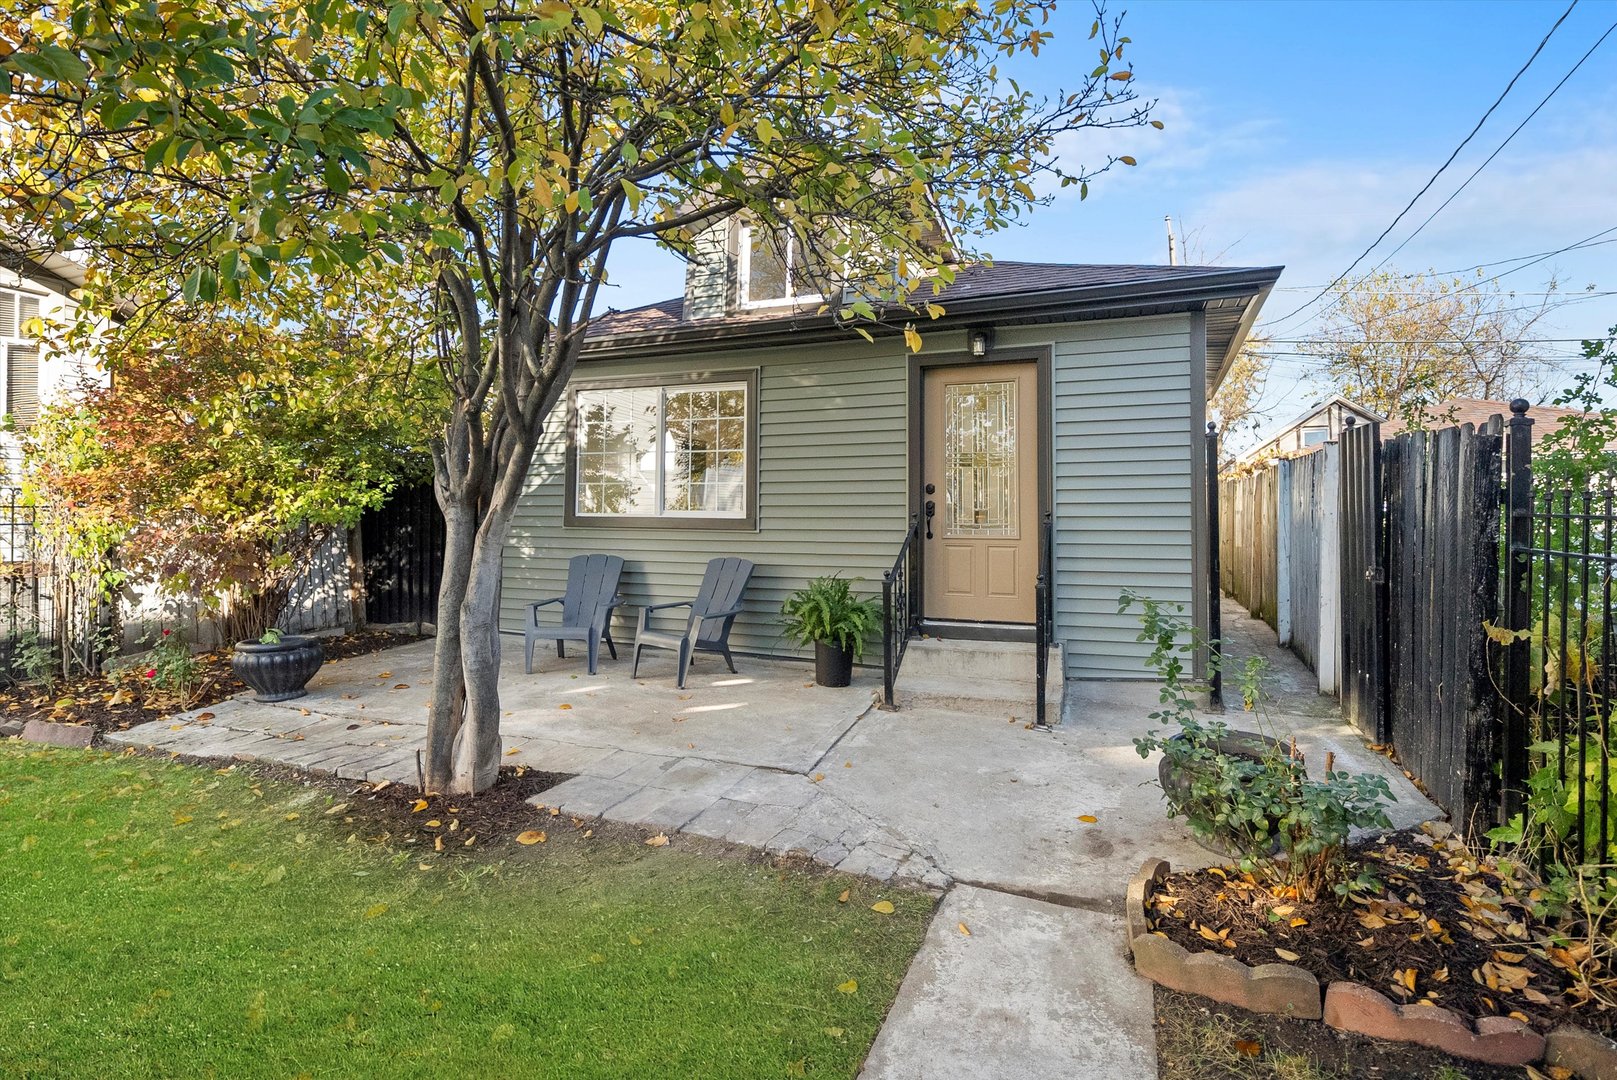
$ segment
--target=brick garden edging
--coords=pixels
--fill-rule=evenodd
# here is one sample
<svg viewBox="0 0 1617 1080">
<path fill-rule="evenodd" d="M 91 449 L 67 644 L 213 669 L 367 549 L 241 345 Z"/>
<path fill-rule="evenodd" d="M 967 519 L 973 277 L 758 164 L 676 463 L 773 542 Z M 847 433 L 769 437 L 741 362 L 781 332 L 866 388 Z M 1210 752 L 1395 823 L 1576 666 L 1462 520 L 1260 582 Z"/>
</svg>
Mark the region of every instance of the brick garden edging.
<svg viewBox="0 0 1617 1080">
<path fill-rule="evenodd" d="M 1333 982 L 1323 993 L 1315 975 L 1295 965 L 1276 963 L 1249 966 L 1233 958 L 1212 952 L 1195 953 L 1151 931 L 1146 907 L 1151 891 L 1171 873 L 1168 861 L 1149 857 L 1129 883 L 1125 900 L 1125 919 L 1130 948 L 1137 973 L 1166 988 L 1200 995 L 1253 1012 L 1322 1021 L 1328 1026 L 1377 1038 L 1428 1045 L 1456 1057 L 1505 1066 L 1521 1066 L 1541 1061 L 1569 1068 L 1582 1080 L 1617 1080 L 1617 1044 L 1593 1032 L 1568 1025 L 1554 1030 L 1547 1038 L 1520 1021 L 1507 1017 L 1482 1017 L 1474 1025 L 1451 1010 L 1429 1005 L 1400 1005 L 1369 987 L 1346 981 Z"/>
</svg>

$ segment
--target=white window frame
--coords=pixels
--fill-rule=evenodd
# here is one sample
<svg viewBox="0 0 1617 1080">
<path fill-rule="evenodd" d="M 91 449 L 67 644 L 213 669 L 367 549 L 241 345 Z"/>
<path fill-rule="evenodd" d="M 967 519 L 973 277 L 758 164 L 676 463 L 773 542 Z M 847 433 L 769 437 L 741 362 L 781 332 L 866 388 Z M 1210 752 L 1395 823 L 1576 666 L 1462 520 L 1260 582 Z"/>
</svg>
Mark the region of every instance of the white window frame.
<svg viewBox="0 0 1617 1080">
<path fill-rule="evenodd" d="M 749 379 L 726 376 L 710 380 L 688 381 L 628 381 L 594 384 L 580 384 L 573 392 L 572 410 L 574 421 L 569 439 L 567 495 L 569 499 L 569 516 L 581 523 L 666 523 L 682 521 L 744 523 L 752 520 L 754 493 L 752 480 L 754 476 L 756 384 Z M 615 390 L 655 390 L 657 394 L 654 507 L 651 512 L 627 513 L 586 512 L 580 506 L 583 426 L 579 421 L 579 396 Z M 742 455 L 743 487 L 741 508 L 732 511 L 667 510 L 667 452 L 664 448 L 667 432 L 667 400 L 670 394 L 740 391 L 743 401 L 742 424 L 743 436 Z"/>
<path fill-rule="evenodd" d="M 10 416 L 18 426 L 26 426 L 37 421 L 37 412 L 43 409 L 42 393 L 44 351 L 43 344 L 38 337 L 25 333 L 23 325 L 27 320 L 44 317 L 47 296 L 27 290 L 0 285 L 0 302 L 9 303 L 14 317 L 11 335 L 0 334 L 0 361 L 4 361 L 0 373 L 0 404 L 4 404 L 0 414 Z M 36 416 L 27 418 L 14 417 L 11 396 L 12 352 L 16 348 L 32 349 L 35 355 L 35 394 Z M 24 298 L 34 301 L 37 311 L 32 315 L 23 317 L 22 302 Z"/>
<path fill-rule="evenodd" d="M 806 303 L 819 303 L 824 301 L 824 294 L 817 292 L 796 293 L 793 275 L 794 256 L 800 241 L 795 232 L 788 228 L 785 258 L 785 274 L 786 296 L 756 300 L 750 298 L 750 266 L 753 233 L 758 226 L 742 225 L 740 229 L 738 266 L 739 282 L 739 298 L 741 306 L 747 308 L 761 308 L 794 306 Z"/>
</svg>

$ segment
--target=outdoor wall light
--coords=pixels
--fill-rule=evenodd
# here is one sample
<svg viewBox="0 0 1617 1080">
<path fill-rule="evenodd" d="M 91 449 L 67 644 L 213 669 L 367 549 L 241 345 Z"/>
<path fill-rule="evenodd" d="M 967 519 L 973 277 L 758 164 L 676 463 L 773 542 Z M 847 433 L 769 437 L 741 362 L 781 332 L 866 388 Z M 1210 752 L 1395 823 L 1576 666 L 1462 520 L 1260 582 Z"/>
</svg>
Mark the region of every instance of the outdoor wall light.
<svg viewBox="0 0 1617 1080">
<path fill-rule="evenodd" d="M 968 330 L 968 342 L 970 355 L 974 357 L 986 357 L 993 347 L 993 331 L 990 327 Z"/>
</svg>

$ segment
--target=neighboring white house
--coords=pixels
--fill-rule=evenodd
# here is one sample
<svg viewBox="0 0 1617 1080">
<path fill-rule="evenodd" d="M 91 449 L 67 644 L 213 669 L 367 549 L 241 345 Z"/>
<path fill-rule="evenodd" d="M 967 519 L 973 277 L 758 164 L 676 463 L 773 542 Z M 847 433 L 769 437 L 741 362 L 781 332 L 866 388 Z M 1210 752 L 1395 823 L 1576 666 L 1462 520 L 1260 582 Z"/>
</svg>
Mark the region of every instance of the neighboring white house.
<svg viewBox="0 0 1617 1080">
<path fill-rule="evenodd" d="M 1289 457 L 1312 450 L 1316 446 L 1339 439 L 1346 418 L 1352 416 L 1356 423 L 1384 422 L 1386 417 L 1337 394 L 1295 419 L 1266 441 L 1240 455 L 1239 461 L 1258 461 L 1276 457 Z"/>
<path fill-rule="evenodd" d="M 0 413 L 9 416 L 16 428 L 25 429 L 38 419 L 42 405 L 58 400 L 81 381 L 87 368 L 84 357 L 51 351 L 40 339 L 40 322 L 68 322 L 75 316 L 77 304 L 73 294 L 84 284 L 84 265 L 63 255 L 30 256 L 0 247 Z M 4 484 L 15 486 L 19 475 L 20 441 L 16 431 L 0 431 L 0 461 L 5 469 Z"/>
</svg>

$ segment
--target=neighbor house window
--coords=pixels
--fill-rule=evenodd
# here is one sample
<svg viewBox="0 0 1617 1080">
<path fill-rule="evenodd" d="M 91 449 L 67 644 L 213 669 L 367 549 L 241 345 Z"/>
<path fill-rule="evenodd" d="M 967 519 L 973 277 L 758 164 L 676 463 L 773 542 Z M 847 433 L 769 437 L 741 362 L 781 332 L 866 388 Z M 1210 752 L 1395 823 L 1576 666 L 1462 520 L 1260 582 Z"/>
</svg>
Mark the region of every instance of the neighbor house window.
<svg viewBox="0 0 1617 1080">
<path fill-rule="evenodd" d="M 40 300 L 38 296 L 7 289 L 0 289 L 0 346 L 5 364 L 4 409 L 18 425 L 27 425 L 37 420 L 39 412 L 39 368 L 40 352 L 38 340 L 26 330 L 27 323 L 40 316 Z"/>
<path fill-rule="evenodd" d="M 753 438 L 751 421 L 756 381 L 745 373 L 732 378 L 719 376 L 694 382 L 582 386 L 574 392 L 568 485 L 569 519 L 574 523 L 669 523 L 677 521 L 746 524 L 752 517 Z"/>
<path fill-rule="evenodd" d="M 739 271 L 741 304 L 753 307 L 821 301 L 825 278 L 824 270 L 814 261 L 807 244 L 792 231 L 749 225 L 741 228 Z"/>
</svg>

